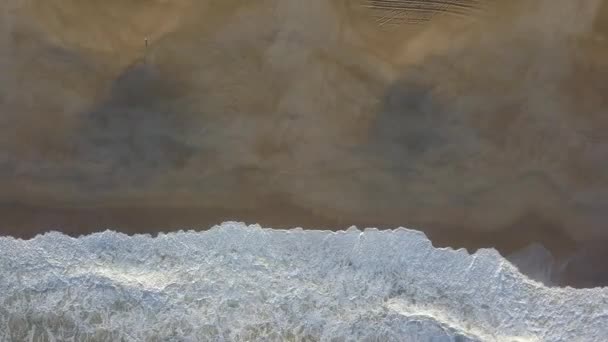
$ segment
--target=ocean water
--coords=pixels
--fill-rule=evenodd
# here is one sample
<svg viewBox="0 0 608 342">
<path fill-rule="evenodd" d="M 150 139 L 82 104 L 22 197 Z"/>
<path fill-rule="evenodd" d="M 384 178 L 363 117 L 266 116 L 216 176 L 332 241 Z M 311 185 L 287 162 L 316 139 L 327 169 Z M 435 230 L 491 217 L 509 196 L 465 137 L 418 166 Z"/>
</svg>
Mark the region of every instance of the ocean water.
<svg viewBox="0 0 608 342">
<path fill-rule="evenodd" d="M 517 269 L 492 249 L 482 249 L 471 255 L 464 250 L 434 248 L 423 233 L 403 228 L 385 231 L 373 229 L 340 231 L 276 230 L 228 222 L 204 232 L 183 231 L 151 237 L 147 235 L 128 236 L 110 231 L 74 238 L 56 232 L 48 233 L 27 241 L 6 237 L 0 239 L 0 341 L 514 341 L 603 341 L 608 333 L 608 289 L 549 288 L 520 274 Z"/>
</svg>

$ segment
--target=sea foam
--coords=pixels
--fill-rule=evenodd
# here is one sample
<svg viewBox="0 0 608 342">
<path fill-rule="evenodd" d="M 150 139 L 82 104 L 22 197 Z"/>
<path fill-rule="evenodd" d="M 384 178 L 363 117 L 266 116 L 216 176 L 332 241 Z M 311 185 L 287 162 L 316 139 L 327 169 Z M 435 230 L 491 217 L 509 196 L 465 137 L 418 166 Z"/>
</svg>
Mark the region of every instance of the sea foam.
<svg viewBox="0 0 608 342">
<path fill-rule="evenodd" d="M 53 232 L 26 241 L 0 237 L 0 341 L 412 341 L 602 341 L 608 332 L 608 289 L 549 288 L 524 276 L 493 249 L 482 249 L 471 255 L 465 250 L 435 248 L 422 232 L 402 228 L 384 231 L 373 229 L 340 231 L 276 230 L 234 223 L 226 223 L 204 232 L 183 231 L 151 237 L 146 235 L 129 236 L 109 231 L 76 238 Z"/>
</svg>

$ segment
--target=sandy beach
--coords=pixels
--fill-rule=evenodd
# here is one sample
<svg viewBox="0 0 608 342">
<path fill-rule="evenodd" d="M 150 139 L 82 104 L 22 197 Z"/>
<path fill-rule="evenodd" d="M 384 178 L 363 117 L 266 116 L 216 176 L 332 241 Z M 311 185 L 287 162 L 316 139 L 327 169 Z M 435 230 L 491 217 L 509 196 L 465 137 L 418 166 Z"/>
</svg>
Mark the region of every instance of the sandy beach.
<svg viewBox="0 0 608 342">
<path fill-rule="evenodd" d="M 594 241 L 606 241 L 608 208 L 606 88 L 608 73 L 608 1 L 453 1 L 449 3 L 411 1 L 377 2 L 270 0 L 252 4 L 235 1 L 152 1 L 140 3 L 51 0 L 22 1 L 10 0 L 1 4 L 0 68 L 0 234 L 26 238 L 54 229 L 76 236 L 110 228 L 127 233 L 152 233 L 190 228 L 201 230 L 228 220 L 279 228 L 344 229 L 350 226 L 388 228 L 403 226 L 424 230 L 437 245 L 468 248 L 495 247 L 505 254 L 537 241 L 558 255 Z"/>
</svg>

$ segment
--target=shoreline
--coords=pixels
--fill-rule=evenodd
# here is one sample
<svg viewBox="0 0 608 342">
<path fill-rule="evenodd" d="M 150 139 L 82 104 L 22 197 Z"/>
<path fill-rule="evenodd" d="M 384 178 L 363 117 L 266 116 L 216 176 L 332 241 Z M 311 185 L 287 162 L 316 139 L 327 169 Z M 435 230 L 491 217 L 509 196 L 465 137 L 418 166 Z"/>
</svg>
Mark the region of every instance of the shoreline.
<svg viewBox="0 0 608 342">
<path fill-rule="evenodd" d="M 419 222 L 343 221 L 315 215 L 304 209 L 282 203 L 254 209 L 193 207 L 137 207 L 133 206 L 111 207 L 87 207 L 75 208 L 9 203 L 0 203 L 0 236 L 10 236 L 23 239 L 29 239 L 49 231 L 56 231 L 75 237 L 103 231 L 108 229 L 127 234 L 152 234 L 165 233 L 182 230 L 203 231 L 227 221 L 240 222 L 278 229 L 302 228 L 308 230 L 324 230 L 339 231 L 354 226 L 360 229 L 377 228 L 382 230 L 402 227 L 422 231 L 431 239 L 436 247 L 465 248 L 472 251 L 481 248 L 494 248 L 503 253 L 509 253 L 535 242 L 540 243 L 557 255 L 566 254 L 576 248 L 577 243 L 556 228 L 531 217 L 521 219 L 498 231 L 477 231 L 456 225 L 452 226 L 437 225 L 431 222 Z"/>
</svg>

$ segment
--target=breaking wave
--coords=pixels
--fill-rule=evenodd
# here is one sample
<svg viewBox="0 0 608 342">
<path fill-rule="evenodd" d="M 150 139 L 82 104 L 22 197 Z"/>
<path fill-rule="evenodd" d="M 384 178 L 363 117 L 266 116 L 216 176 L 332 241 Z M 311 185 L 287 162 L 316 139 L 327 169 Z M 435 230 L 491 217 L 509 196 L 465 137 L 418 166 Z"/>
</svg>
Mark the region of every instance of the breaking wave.
<svg viewBox="0 0 608 342">
<path fill-rule="evenodd" d="M 548 288 L 523 276 L 494 250 L 485 249 L 469 255 L 465 250 L 434 248 L 424 234 L 403 228 L 389 231 L 351 229 L 341 232 L 267 229 L 235 223 L 225 223 L 205 232 L 178 232 L 151 237 L 146 235 L 129 236 L 111 231 L 75 238 L 52 232 L 27 241 L 0 237 L 0 340 L 9 341 L 309 341 L 602 341 L 608 333 L 608 289 Z"/>
</svg>

